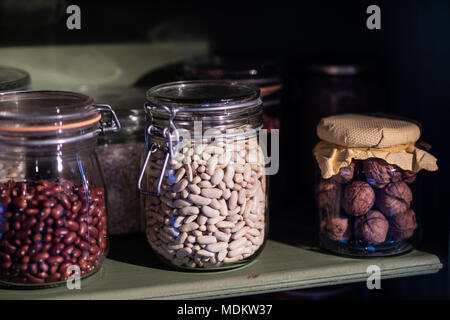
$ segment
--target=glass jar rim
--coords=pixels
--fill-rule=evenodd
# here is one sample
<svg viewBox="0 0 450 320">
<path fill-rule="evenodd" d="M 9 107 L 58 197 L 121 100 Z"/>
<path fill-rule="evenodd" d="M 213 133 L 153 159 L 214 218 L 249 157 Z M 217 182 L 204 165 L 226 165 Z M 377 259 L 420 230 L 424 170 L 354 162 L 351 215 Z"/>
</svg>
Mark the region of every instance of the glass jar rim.
<svg viewBox="0 0 450 320">
<path fill-rule="evenodd" d="M 52 144 L 79 141 L 93 137 L 105 131 L 120 131 L 120 124 L 114 112 L 109 105 L 94 104 L 93 98 L 80 93 L 68 91 L 55 91 L 44 90 L 40 91 L 19 91 L 0 93 L 0 132 L 2 143 L 8 143 L 25 145 Z M 101 120 L 103 112 L 110 112 L 110 120 L 106 123 Z"/>
<path fill-rule="evenodd" d="M 0 66 L 0 92 L 14 90 L 28 86 L 30 83 L 30 74 L 24 70 L 7 66 Z"/>
<path fill-rule="evenodd" d="M 147 92 L 147 101 L 154 105 L 165 106 L 176 110 L 178 115 L 184 114 L 185 115 L 194 112 L 227 111 L 233 114 L 233 110 L 240 110 L 257 106 L 261 104 L 260 93 L 260 89 L 256 86 L 252 84 L 229 80 L 186 80 L 166 83 L 150 88 Z"/>
</svg>

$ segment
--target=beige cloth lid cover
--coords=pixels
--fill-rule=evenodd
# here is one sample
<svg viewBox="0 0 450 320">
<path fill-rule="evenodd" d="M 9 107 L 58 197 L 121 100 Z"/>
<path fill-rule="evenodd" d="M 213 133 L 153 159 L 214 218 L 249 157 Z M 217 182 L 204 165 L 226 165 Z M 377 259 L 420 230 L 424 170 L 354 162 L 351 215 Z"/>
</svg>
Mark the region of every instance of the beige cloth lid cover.
<svg viewBox="0 0 450 320">
<path fill-rule="evenodd" d="M 402 169 L 417 172 L 423 169 L 430 171 L 437 170 L 437 159 L 427 152 L 416 147 L 415 143 L 420 137 L 420 129 L 416 124 L 407 121 L 357 114 L 342 114 L 321 119 L 317 127 L 317 133 L 321 140 L 315 147 L 313 152 L 321 171 L 322 177 L 327 179 L 338 173 L 340 169 L 349 165 L 353 159 L 360 160 L 374 157 L 383 159 L 389 163 L 398 166 Z"/>
</svg>

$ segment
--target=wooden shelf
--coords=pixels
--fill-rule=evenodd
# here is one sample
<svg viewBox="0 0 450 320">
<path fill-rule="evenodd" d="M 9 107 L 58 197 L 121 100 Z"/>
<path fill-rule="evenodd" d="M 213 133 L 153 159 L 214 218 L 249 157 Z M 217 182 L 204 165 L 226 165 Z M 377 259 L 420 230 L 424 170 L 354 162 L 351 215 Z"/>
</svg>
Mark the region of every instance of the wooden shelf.
<svg viewBox="0 0 450 320">
<path fill-rule="evenodd" d="M 269 240 L 263 252 L 254 262 L 240 269 L 215 272 L 182 272 L 167 269 L 157 261 L 143 239 L 133 240 L 116 240 L 115 246 L 124 252 L 112 252 L 98 273 L 82 281 L 80 290 L 70 290 L 64 287 L 36 290 L 22 290 L 0 289 L 0 299 L 170 299 L 219 298 L 289 290 L 355 282 L 366 281 L 368 276 L 366 272 L 368 265 L 378 265 L 381 269 L 381 279 L 428 274 L 438 272 L 443 266 L 435 255 L 415 250 L 409 253 L 395 257 L 362 259 L 346 258 L 297 247 Z"/>
</svg>

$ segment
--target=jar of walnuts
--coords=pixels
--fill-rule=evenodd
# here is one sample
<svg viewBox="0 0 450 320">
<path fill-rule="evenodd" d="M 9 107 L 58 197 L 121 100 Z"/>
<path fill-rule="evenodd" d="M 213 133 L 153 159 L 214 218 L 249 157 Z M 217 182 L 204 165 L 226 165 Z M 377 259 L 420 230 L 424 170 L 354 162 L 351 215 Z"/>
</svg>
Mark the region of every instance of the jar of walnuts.
<svg viewBox="0 0 450 320">
<path fill-rule="evenodd" d="M 414 197 L 411 188 L 418 172 L 422 170 L 437 171 L 437 159 L 419 146 L 420 128 L 415 122 L 387 116 L 351 114 L 342 114 L 321 119 L 316 131 L 321 141 L 315 146 L 313 153 L 321 173 L 316 185 L 316 204 L 319 221 L 319 239 L 321 247 L 338 254 L 354 256 L 385 256 L 399 254 L 412 249 L 420 229 L 419 215 L 414 209 Z"/>
</svg>

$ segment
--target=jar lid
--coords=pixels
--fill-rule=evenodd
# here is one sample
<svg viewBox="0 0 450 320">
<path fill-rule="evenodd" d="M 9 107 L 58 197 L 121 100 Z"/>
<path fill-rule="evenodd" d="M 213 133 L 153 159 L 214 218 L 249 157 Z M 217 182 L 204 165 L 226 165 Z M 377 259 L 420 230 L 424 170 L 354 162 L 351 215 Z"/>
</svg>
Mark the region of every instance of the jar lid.
<svg viewBox="0 0 450 320">
<path fill-rule="evenodd" d="M 30 82 L 30 77 L 29 73 L 23 70 L 15 68 L 4 66 L 0 66 L 0 92 L 8 91 L 12 91 L 28 86 Z"/>
<path fill-rule="evenodd" d="M 178 128 L 192 129 L 195 121 L 202 121 L 203 129 L 214 128 L 222 130 L 244 126 L 249 126 L 256 129 L 262 125 L 262 105 L 259 88 L 251 84 L 234 81 L 222 80 L 190 80 L 163 84 L 152 88 L 147 93 L 147 99 L 146 110 L 150 121 L 153 126 L 161 128 L 172 126 L 174 121 Z"/>
<path fill-rule="evenodd" d="M 262 97 L 272 94 L 282 88 L 281 72 L 281 67 L 276 61 L 265 59 L 250 59 L 214 56 L 209 57 L 203 57 L 190 60 L 183 65 L 186 75 L 198 79 L 211 79 L 234 80 L 253 84 L 260 87 Z"/>
<path fill-rule="evenodd" d="M 147 93 L 147 98 L 150 103 L 158 105 L 164 105 L 176 110 L 176 117 L 189 116 L 193 114 L 205 114 L 203 113 L 222 111 L 221 115 L 230 115 L 261 105 L 261 101 L 259 97 L 260 92 L 259 88 L 253 85 L 236 81 L 216 80 L 190 80 L 186 81 L 172 82 L 153 87 Z M 155 114 L 165 113 L 162 109 L 155 110 Z"/>
<path fill-rule="evenodd" d="M 370 115 L 356 114 L 341 114 L 323 118 L 317 126 L 317 133 L 320 139 L 340 146 L 351 147 L 370 148 L 375 149 L 386 148 L 414 143 L 419 139 L 421 134 L 419 126 L 415 123 L 403 120 Z"/>
<path fill-rule="evenodd" d="M 6 135 L 2 135 L 2 139 L 7 140 L 6 136 L 14 136 L 14 140 L 34 140 L 38 135 L 40 139 L 58 136 L 62 137 L 64 134 L 65 140 L 59 142 L 66 142 L 68 137 L 79 140 L 93 136 L 104 131 L 120 131 L 120 124 L 114 112 L 110 106 L 94 104 L 91 97 L 76 92 L 60 91 L 17 91 L 15 92 L 0 93 L 0 133 Z M 111 115 L 107 122 L 101 120 L 102 112 L 107 112 Z M 15 133 L 20 133 L 20 136 Z"/>
</svg>

